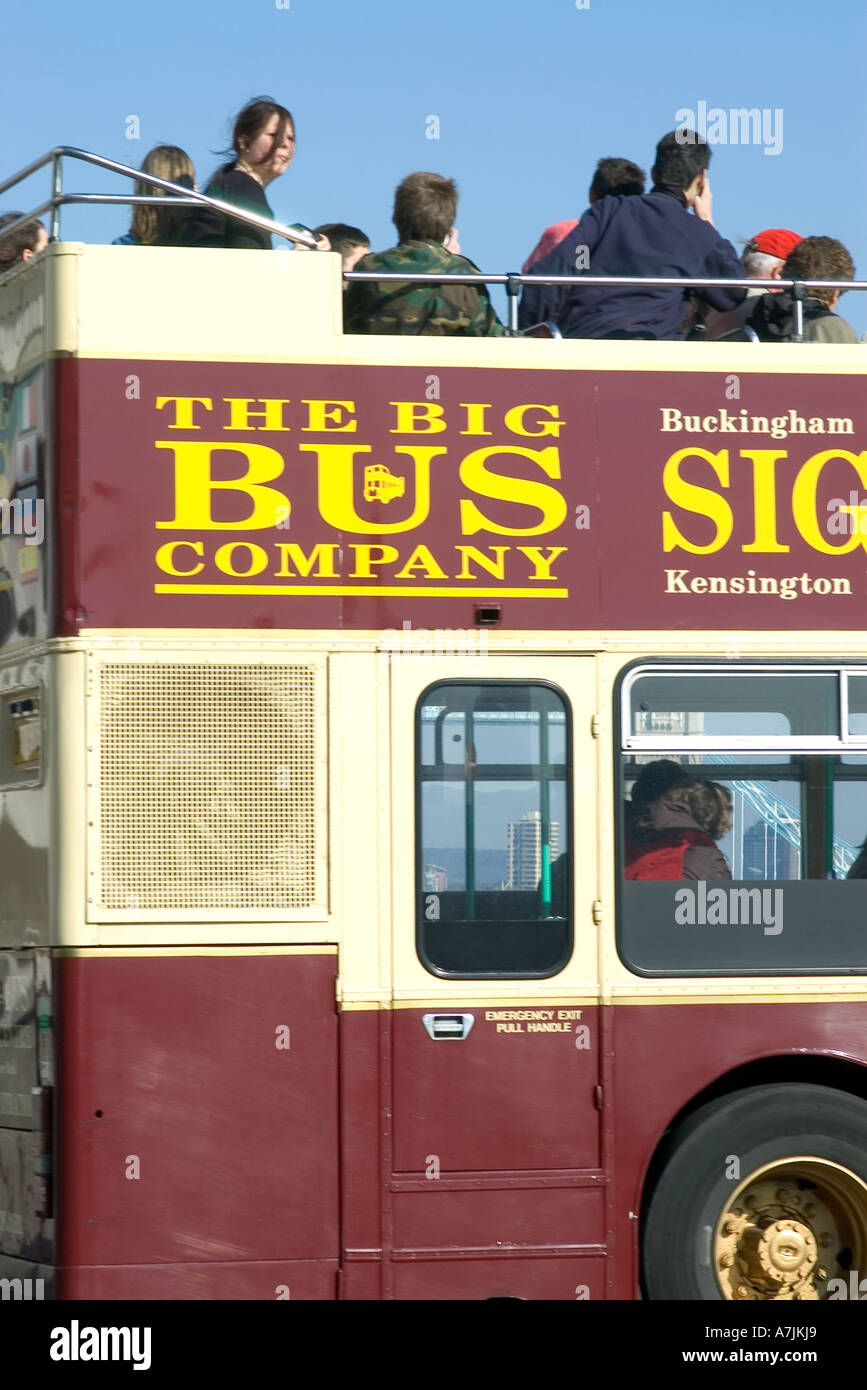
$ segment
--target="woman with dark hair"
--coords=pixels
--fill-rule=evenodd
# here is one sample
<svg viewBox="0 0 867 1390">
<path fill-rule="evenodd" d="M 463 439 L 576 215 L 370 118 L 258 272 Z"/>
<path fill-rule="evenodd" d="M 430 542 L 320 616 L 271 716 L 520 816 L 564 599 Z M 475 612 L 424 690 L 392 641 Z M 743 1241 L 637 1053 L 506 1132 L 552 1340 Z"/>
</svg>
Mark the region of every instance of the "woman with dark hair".
<svg viewBox="0 0 867 1390">
<path fill-rule="evenodd" d="M 258 97 L 247 103 L 235 120 L 232 136 L 233 158 L 217 170 L 204 190 L 206 194 L 272 220 L 273 214 L 264 190 L 288 169 L 295 152 L 295 124 L 290 111 L 269 97 Z M 252 249 L 272 249 L 271 235 L 266 230 L 203 206 L 192 218 L 185 244 L 192 246 Z M 322 249 L 329 249 L 327 239 L 323 239 Z"/>
<path fill-rule="evenodd" d="M 0 240 L 0 274 L 18 262 L 26 261 L 44 249 L 48 244 L 49 238 L 42 222 L 37 220 L 21 224 L 13 233 Z M 17 211 L 10 211 L 0 217 L 0 229 L 12 224 L 24 214 Z"/>
</svg>

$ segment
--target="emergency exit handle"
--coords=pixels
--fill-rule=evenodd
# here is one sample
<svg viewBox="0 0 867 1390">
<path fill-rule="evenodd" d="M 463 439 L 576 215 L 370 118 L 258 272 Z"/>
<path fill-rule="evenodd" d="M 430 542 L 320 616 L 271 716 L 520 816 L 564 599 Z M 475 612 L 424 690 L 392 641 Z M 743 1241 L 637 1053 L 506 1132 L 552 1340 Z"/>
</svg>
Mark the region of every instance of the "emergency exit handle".
<svg viewBox="0 0 867 1390">
<path fill-rule="evenodd" d="M 472 1028 L 474 1021 L 474 1014 L 430 1014 L 423 1015 L 422 1022 L 430 1038 L 435 1041 L 440 1040 L 463 1040 L 467 1038 Z"/>
</svg>

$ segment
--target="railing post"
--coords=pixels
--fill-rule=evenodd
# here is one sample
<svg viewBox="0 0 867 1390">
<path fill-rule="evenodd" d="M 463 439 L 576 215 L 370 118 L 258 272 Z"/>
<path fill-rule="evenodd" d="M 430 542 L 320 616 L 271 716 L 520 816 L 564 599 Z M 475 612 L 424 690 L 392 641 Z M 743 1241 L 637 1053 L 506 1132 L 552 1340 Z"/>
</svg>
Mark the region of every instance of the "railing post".
<svg viewBox="0 0 867 1390">
<path fill-rule="evenodd" d="M 52 196 L 53 200 L 59 199 L 62 194 L 62 156 L 56 153 L 53 158 Z M 60 205 L 59 201 L 53 201 L 50 220 L 50 236 L 52 240 L 60 240 Z"/>
<path fill-rule="evenodd" d="M 794 322 L 794 330 L 791 341 L 798 342 L 803 342 L 804 320 L 803 309 L 804 305 L 805 289 L 803 282 L 797 281 L 793 284 Z"/>
<path fill-rule="evenodd" d="M 508 298 L 508 327 L 513 334 L 518 332 L 518 299 L 522 288 L 519 273 L 509 273 L 506 282 L 506 290 Z"/>
</svg>

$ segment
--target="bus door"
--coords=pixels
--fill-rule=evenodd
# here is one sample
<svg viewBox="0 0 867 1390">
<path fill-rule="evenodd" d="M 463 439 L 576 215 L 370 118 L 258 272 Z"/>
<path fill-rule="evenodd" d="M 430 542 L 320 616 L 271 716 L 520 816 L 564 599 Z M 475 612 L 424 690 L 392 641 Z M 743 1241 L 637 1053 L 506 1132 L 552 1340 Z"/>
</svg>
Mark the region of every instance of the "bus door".
<svg viewBox="0 0 867 1390">
<path fill-rule="evenodd" d="M 53 1045 L 51 1030 L 51 961 L 47 950 L 0 950 L 0 1278 L 23 1281 L 21 1292 L 3 1292 L 2 1297 L 44 1298 L 53 1291 L 53 1228 L 51 1204 L 51 1106 L 54 1082 Z"/>
<path fill-rule="evenodd" d="M 603 1222 L 599 1096 L 600 1067 L 596 932 L 596 744 L 591 734 L 595 672 L 592 658 L 471 658 L 432 665 L 406 654 L 392 663 L 393 949 L 390 1201 L 393 1296 L 400 1297 L 526 1296 L 601 1297 Z"/>
</svg>

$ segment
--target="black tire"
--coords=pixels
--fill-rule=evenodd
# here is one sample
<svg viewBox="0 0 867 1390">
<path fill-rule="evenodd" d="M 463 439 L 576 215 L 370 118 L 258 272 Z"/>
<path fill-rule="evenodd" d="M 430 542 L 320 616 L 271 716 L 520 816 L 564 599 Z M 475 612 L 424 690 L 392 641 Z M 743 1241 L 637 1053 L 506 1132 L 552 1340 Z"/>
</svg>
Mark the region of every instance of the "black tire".
<svg viewBox="0 0 867 1390">
<path fill-rule="evenodd" d="M 714 1231 L 739 1182 L 725 1175 L 731 1156 L 737 1156 L 741 1181 L 767 1163 L 806 1155 L 839 1164 L 867 1183 L 867 1102 L 842 1091 L 816 1084 L 780 1084 L 757 1086 L 711 1102 L 690 1115 L 668 1139 L 664 1166 L 647 1207 L 642 1242 L 642 1266 L 645 1297 L 655 1301 L 725 1300 L 713 1261 L 711 1248 Z"/>
</svg>

